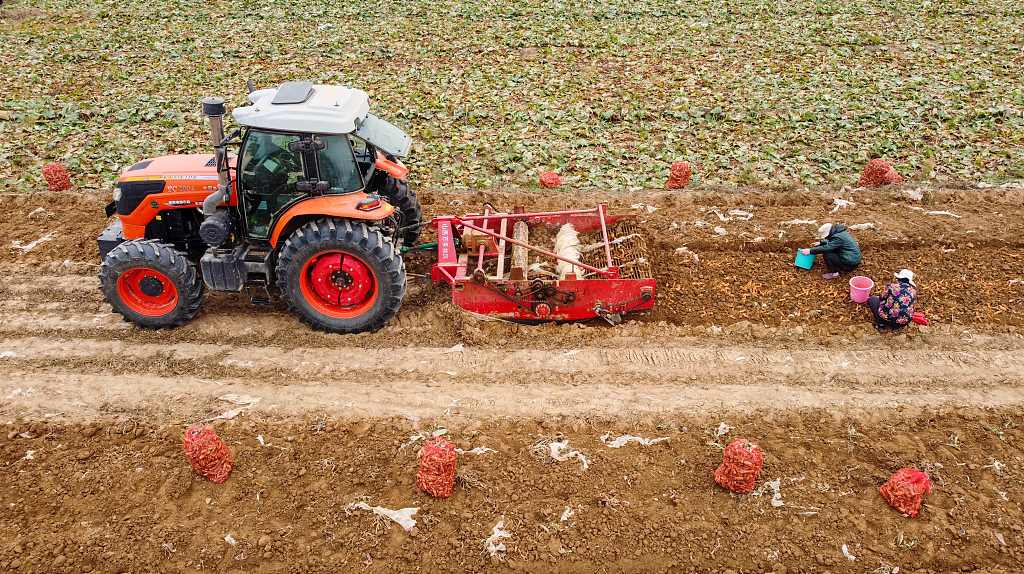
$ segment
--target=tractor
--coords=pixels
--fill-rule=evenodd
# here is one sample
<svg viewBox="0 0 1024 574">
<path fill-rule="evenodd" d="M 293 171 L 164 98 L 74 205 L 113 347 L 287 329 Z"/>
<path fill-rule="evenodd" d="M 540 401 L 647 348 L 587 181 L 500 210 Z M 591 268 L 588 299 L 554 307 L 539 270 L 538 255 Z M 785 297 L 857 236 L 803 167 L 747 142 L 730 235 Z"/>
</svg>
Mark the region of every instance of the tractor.
<svg viewBox="0 0 1024 574">
<path fill-rule="evenodd" d="M 97 239 L 102 260 L 99 278 L 104 299 L 129 322 L 154 329 L 182 326 L 198 312 L 205 288 L 216 292 L 247 292 L 253 304 L 270 304 L 270 288 L 275 282 L 288 309 L 315 329 L 335 333 L 374 331 L 384 326 L 398 311 L 406 291 L 406 272 L 399 248 L 416 243 L 423 225 L 420 204 L 404 178 L 408 170 L 399 159 L 408 154 L 412 139 L 396 126 L 369 112 L 369 95 L 355 88 L 288 81 L 277 88 L 257 90 L 248 82 L 250 106 L 236 107 L 231 114 L 240 127 L 225 137 L 223 123 L 227 109 L 223 98 L 204 98 L 201 109 L 209 119 L 214 154 L 171 155 L 143 160 L 127 168 L 119 179 L 105 214 L 119 216 Z"/>
<path fill-rule="evenodd" d="M 369 96 L 356 88 L 289 81 L 274 89 L 255 90 L 249 82 L 249 106 L 234 108 L 232 115 L 240 127 L 224 137 L 225 100 L 208 97 L 201 102 L 215 153 L 158 157 L 134 163 L 121 175 L 105 214 L 119 217 L 97 238 L 102 261 L 99 276 L 104 299 L 129 322 L 151 329 L 180 327 L 197 313 L 205 291 L 247 293 L 254 304 L 269 305 L 275 283 L 289 310 L 314 329 L 335 333 L 373 332 L 385 326 L 399 310 L 408 287 L 402 252 L 435 248 L 438 256 L 430 275 L 434 284 L 450 284 L 453 303 L 469 311 L 516 322 L 573 321 L 601 317 L 615 325 L 624 314 L 654 306 L 655 284 L 644 238 L 633 215 L 610 215 L 604 207 L 528 214 L 521 205 L 505 213 L 486 203 L 483 213 L 438 216 L 424 223 L 418 199 L 404 179 L 408 171 L 399 158 L 407 155 L 412 141 L 401 129 L 369 112 Z M 418 245 L 419 234 L 427 224 L 437 231 L 437 242 Z"/>
</svg>

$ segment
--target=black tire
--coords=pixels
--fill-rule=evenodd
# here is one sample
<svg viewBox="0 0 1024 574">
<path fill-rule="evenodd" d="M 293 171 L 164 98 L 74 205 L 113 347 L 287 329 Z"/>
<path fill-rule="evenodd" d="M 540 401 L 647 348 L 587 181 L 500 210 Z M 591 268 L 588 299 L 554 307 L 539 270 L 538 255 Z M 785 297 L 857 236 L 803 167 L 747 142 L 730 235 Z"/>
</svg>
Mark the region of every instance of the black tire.
<svg viewBox="0 0 1024 574">
<path fill-rule="evenodd" d="M 307 223 L 293 233 L 281 249 L 276 271 L 282 299 L 299 318 L 316 330 L 344 334 L 377 331 L 388 323 L 401 307 L 407 288 L 406 268 L 398 251 L 377 229 L 369 227 L 363 222 L 331 218 L 325 218 Z M 331 297 L 321 296 L 328 291 Z"/>
<path fill-rule="evenodd" d="M 400 215 L 400 227 L 415 225 L 422 222 L 422 211 L 421 206 L 415 193 L 405 180 L 389 176 L 385 180 L 383 185 L 379 191 L 396 210 Z M 415 246 L 418 241 L 423 228 L 417 227 L 412 229 L 408 229 L 399 236 L 405 246 Z"/>
<path fill-rule="evenodd" d="M 171 329 L 181 326 L 194 317 L 200 306 L 203 295 L 203 283 L 192 262 L 183 254 L 170 245 L 154 240 L 133 240 L 122 243 L 110 251 L 104 259 L 99 274 L 100 286 L 105 301 L 126 320 L 144 328 L 157 329 Z"/>
</svg>

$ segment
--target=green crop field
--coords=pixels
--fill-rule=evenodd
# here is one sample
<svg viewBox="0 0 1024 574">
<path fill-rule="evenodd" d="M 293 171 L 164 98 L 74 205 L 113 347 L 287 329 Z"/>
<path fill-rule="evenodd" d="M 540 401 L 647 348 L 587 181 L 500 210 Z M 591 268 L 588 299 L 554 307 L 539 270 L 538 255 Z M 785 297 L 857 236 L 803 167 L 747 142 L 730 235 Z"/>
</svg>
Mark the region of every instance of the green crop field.
<svg viewBox="0 0 1024 574">
<path fill-rule="evenodd" d="M 40 166 L 53 160 L 63 163 L 80 186 L 108 188 L 121 168 L 149 155 L 209 150 L 198 102 L 202 96 L 221 95 L 234 105 L 243 104 L 247 78 L 262 87 L 293 79 L 347 84 L 369 92 L 373 110 L 407 129 L 415 139 L 410 180 L 430 188 L 535 187 L 539 171 L 556 170 L 571 187 L 663 187 L 672 160 L 690 160 L 698 184 L 786 185 L 852 182 L 869 157 L 885 157 L 905 176 L 936 182 L 1000 182 L 1024 179 L 1024 5 L 1020 0 L 846 0 L 765 0 L 539 1 L 225 1 L 7 0 L 0 17 L 0 190 L 27 191 L 41 187 Z"/>
</svg>

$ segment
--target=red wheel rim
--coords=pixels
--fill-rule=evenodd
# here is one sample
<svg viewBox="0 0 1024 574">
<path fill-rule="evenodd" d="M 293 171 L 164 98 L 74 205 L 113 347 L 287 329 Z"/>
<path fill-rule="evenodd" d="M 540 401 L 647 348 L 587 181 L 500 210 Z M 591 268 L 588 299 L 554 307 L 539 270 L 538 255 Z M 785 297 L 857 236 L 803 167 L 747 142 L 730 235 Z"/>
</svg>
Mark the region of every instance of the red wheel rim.
<svg viewBox="0 0 1024 574">
<path fill-rule="evenodd" d="M 335 318 L 352 318 L 360 316 L 369 310 L 376 300 L 378 292 L 376 279 L 373 273 L 361 259 L 350 254 L 338 251 L 327 251 L 310 258 L 303 267 L 300 276 L 300 287 L 303 297 L 320 313 Z"/>
<path fill-rule="evenodd" d="M 156 317 L 168 314 L 176 307 L 178 300 L 178 293 L 176 288 L 166 275 L 157 271 L 146 268 L 135 268 L 120 274 L 117 283 L 118 296 L 125 305 L 133 311 L 146 316 Z"/>
</svg>

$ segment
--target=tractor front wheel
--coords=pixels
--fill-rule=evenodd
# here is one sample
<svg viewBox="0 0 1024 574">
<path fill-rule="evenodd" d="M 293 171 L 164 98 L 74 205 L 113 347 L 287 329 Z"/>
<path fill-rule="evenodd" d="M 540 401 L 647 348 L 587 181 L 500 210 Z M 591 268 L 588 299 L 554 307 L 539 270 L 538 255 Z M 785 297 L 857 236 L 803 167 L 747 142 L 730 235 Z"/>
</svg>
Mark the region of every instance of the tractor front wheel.
<svg viewBox="0 0 1024 574">
<path fill-rule="evenodd" d="M 317 330 L 344 334 L 378 330 L 387 324 L 400 308 L 406 292 L 407 280 L 404 263 L 394 247 L 379 231 L 357 221 L 326 218 L 304 224 L 291 235 L 281 250 L 277 267 L 277 276 L 282 298 L 299 318 Z"/>
<path fill-rule="evenodd" d="M 192 262 L 184 255 L 171 246 L 154 240 L 135 240 L 122 243 L 110 251 L 102 263 L 99 274 L 100 286 L 105 301 L 126 320 L 142 327 L 154 329 L 174 328 L 182 325 L 197 314 L 203 295 L 203 284 Z"/>
</svg>

